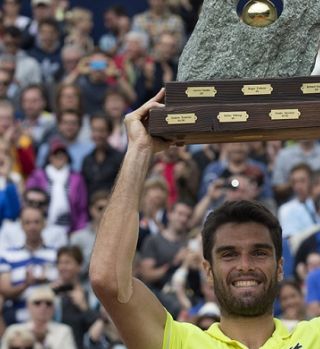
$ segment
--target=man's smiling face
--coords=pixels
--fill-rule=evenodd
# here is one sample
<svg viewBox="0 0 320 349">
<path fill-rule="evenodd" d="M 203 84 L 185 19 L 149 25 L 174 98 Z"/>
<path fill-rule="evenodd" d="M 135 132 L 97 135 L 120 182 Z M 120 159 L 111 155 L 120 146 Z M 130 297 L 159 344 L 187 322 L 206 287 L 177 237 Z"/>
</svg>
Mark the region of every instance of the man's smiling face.
<svg viewBox="0 0 320 349">
<path fill-rule="evenodd" d="M 226 316 L 243 316 L 248 317 L 259 316 L 268 313 L 272 313 L 273 303 L 277 293 L 278 283 L 282 277 L 282 261 L 277 262 L 273 243 L 268 228 L 261 224 L 253 222 L 246 223 L 228 223 L 220 226 L 216 231 L 212 254 L 212 266 L 206 261 L 205 266 L 208 276 L 212 279 L 214 286 L 214 290 L 221 307 L 222 314 Z"/>
</svg>

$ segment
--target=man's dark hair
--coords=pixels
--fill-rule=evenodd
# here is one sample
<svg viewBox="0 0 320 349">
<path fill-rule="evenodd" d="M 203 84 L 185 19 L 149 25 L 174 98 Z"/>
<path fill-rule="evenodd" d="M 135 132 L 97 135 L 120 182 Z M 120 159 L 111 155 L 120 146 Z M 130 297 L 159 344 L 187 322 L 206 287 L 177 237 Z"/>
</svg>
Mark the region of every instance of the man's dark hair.
<svg viewBox="0 0 320 349">
<path fill-rule="evenodd" d="M 41 27 L 46 25 L 52 27 L 56 32 L 60 34 L 60 29 L 58 21 L 53 18 L 48 17 L 50 18 L 45 18 L 43 19 L 39 22 L 38 26 L 39 30 Z"/>
<path fill-rule="evenodd" d="M 64 246 L 60 248 L 59 249 L 57 253 L 57 261 L 59 261 L 60 257 L 63 255 L 67 255 L 74 259 L 76 261 L 78 265 L 81 265 L 83 261 L 83 255 L 81 250 L 78 246 L 74 245 L 75 246 Z"/>
<path fill-rule="evenodd" d="M 90 120 L 90 124 L 92 124 L 93 121 L 97 119 L 100 120 L 104 121 L 105 124 L 107 128 L 109 134 L 111 134 L 114 128 L 112 120 L 110 116 L 106 113 L 102 111 L 98 111 L 91 116 Z"/>
<path fill-rule="evenodd" d="M 104 11 L 104 15 L 105 14 L 109 12 L 113 12 L 114 13 L 118 16 L 128 16 L 126 9 L 121 5 L 113 5 L 109 7 Z"/>
<path fill-rule="evenodd" d="M 290 171 L 290 175 L 291 175 L 295 172 L 299 170 L 303 170 L 304 171 L 308 174 L 311 179 L 313 172 L 313 171 L 311 167 L 306 163 L 302 162 L 303 163 L 299 163 L 292 167 Z"/>
<path fill-rule="evenodd" d="M 203 254 L 205 259 L 211 263 L 212 261 L 212 251 L 215 241 L 215 235 L 218 228 L 225 224 L 232 223 L 245 223 L 254 222 L 262 225 L 268 228 L 273 243 L 275 248 L 276 258 L 278 261 L 282 255 L 282 230 L 278 220 L 268 209 L 258 202 L 245 200 L 236 201 L 226 202 L 216 210 L 210 213 L 207 218 L 202 231 Z"/>
<path fill-rule="evenodd" d="M 79 110 L 73 109 L 67 109 L 60 111 L 56 116 L 58 123 L 61 123 L 62 120 L 65 115 L 69 114 L 76 115 L 78 119 L 80 127 L 82 126 L 83 118 L 83 116 Z"/>
<path fill-rule="evenodd" d="M 22 36 L 22 32 L 21 31 L 18 27 L 11 25 L 9 26 L 5 26 L 3 30 L 3 35 L 8 35 L 15 39 L 17 39 L 21 40 Z"/>
</svg>

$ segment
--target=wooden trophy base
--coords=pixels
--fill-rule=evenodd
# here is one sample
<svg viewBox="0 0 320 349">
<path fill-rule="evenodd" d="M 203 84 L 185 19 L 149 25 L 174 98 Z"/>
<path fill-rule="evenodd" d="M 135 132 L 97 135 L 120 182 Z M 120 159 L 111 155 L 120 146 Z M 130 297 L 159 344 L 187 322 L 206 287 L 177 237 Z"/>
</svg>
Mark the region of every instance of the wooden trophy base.
<svg viewBox="0 0 320 349">
<path fill-rule="evenodd" d="M 244 80 L 235 80 L 176 82 L 166 83 L 166 91 L 165 108 L 151 109 L 148 125 L 148 130 L 150 134 L 164 139 L 187 144 L 249 141 L 299 139 L 309 139 L 320 138 L 320 76 L 274 79 Z"/>
</svg>

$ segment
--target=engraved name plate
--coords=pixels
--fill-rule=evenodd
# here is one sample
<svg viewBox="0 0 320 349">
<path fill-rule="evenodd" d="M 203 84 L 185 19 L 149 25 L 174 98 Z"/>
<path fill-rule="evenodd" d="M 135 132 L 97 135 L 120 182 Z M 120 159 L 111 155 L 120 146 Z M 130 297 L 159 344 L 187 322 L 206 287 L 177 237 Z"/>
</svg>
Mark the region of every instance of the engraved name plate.
<svg viewBox="0 0 320 349">
<path fill-rule="evenodd" d="M 188 98 L 203 97 L 215 97 L 215 96 L 217 92 L 216 88 L 213 86 L 209 86 L 205 87 L 188 87 L 186 91 L 185 92 L 188 97 Z"/>
<path fill-rule="evenodd" d="M 295 120 L 300 118 L 301 112 L 297 109 L 279 109 L 275 110 L 271 110 L 271 113 L 270 111 L 269 115 L 272 120 Z"/>
<path fill-rule="evenodd" d="M 241 122 L 246 122 L 249 117 L 248 113 L 245 111 L 233 111 L 231 112 L 219 112 L 218 116 L 217 117 L 220 123 L 224 123 Z"/>
<path fill-rule="evenodd" d="M 197 117 L 195 113 L 188 113 L 182 114 L 182 113 L 180 114 L 168 114 L 165 120 L 166 120 L 167 124 L 171 125 L 182 124 L 195 124 L 197 120 Z"/>
<path fill-rule="evenodd" d="M 304 95 L 305 94 L 309 94 L 320 93 L 320 83 L 304 83 L 303 85 L 302 83 L 301 89 Z"/>
<path fill-rule="evenodd" d="M 243 94 L 246 95 L 250 96 L 255 95 L 271 95 L 273 90 L 273 88 L 271 84 L 257 84 L 255 85 L 244 85 L 242 89 Z"/>
</svg>

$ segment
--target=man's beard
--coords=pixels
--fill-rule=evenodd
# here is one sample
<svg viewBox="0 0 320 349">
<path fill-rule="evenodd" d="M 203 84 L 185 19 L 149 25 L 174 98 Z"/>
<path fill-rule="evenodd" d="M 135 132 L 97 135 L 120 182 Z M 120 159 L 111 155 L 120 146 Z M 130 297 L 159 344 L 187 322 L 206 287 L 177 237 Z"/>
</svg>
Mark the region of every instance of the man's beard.
<svg viewBox="0 0 320 349">
<path fill-rule="evenodd" d="M 214 275 L 214 291 L 220 306 L 223 314 L 234 316 L 254 317 L 269 313 L 272 313 L 273 304 L 278 292 L 278 288 L 277 275 L 275 274 L 270 281 L 270 283 L 267 288 L 262 290 L 259 294 L 252 295 L 250 291 L 246 294 L 245 292 L 240 296 L 236 296 L 231 292 L 230 288 L 233 286 L 229 283 L 230 287 L 226 287 L 222 281 L 223 280 L 218 280 Z"/>
</svg>

